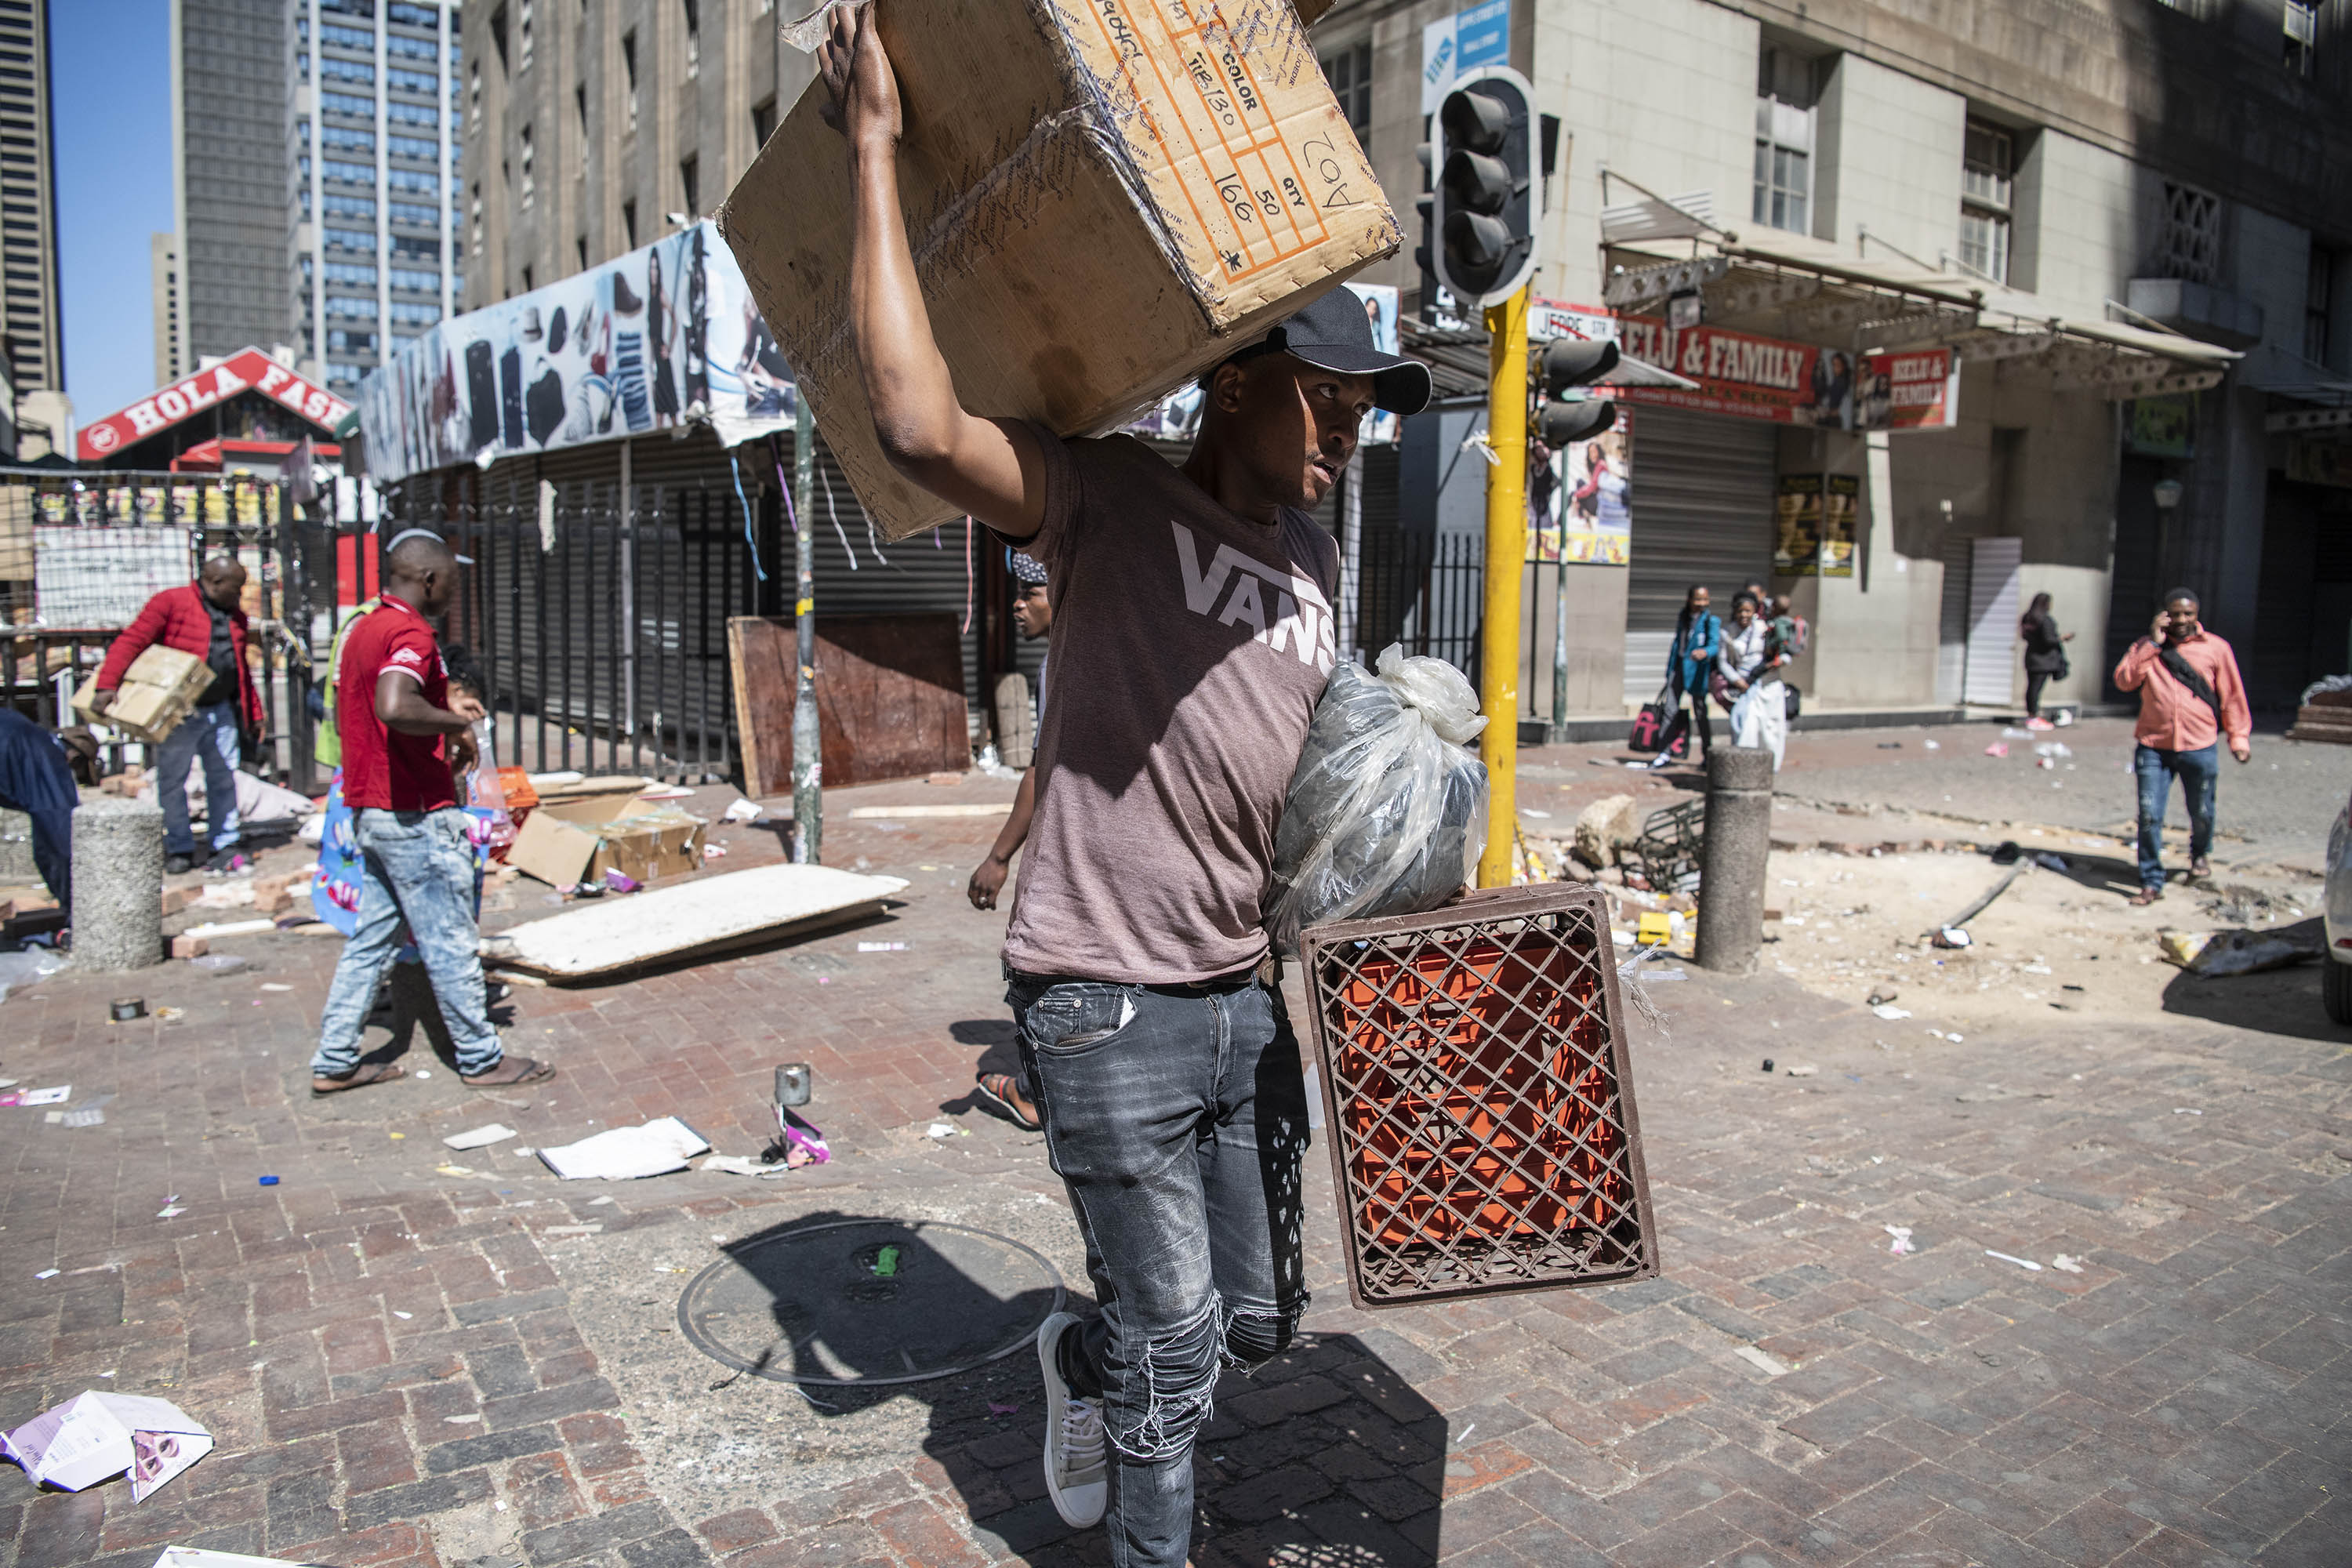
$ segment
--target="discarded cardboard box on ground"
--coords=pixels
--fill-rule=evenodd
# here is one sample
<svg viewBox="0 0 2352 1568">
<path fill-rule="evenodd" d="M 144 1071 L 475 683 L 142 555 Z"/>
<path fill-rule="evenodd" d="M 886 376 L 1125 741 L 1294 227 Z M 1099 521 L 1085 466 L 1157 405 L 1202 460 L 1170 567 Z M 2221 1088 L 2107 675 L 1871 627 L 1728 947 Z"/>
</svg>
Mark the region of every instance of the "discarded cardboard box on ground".
<svg viewBox="0 0 2352 1568">
<path fill-rule="evenodd" d="M 70 705 L 85 722 L 102 722 L 129 732 L 132 738 L 146 743 L 158 743 L 190 713 L 213 679 L 213 672 L 204 657 L 156 644 L 141 652 L 125 671 L 113 703 L 104 715 L 94 714 L 90 708 L 99 689 L 94 673 L 74 695 Z"/>
<path fill-rule="evenodd" d="M 556 888 L 603 879 L 607 870 L 615 870 L 639 883 L 701 868 L 707 821 L 663 803 L 640 801 L 633 795 L 543 798 L 518 831 L 505 863 Z"/>
<path fill-rule="evenodd" d="M 35 1484 L 76 1491 L 128 1470 L 134 1501 L 141 1501 L 211 1450 L 215 1441 L 205 1428 L 169 1401 L 147 1396 L 86 1392 L 5 1434 L 0 1444 Z"/>
<path fill-rule="evenodd" d="M 983 416 L 1030 417 L 1067 437 L 1106 430 L 1138 414 L 1349 274 L 1398 250 L 1402 233 L 1289 0 L 1250 0 L 1202 13 L 1181 0 L 1098 0 L 1068 7 L 1041 0 L 893 0 L 872 13 L 896 69 L 905 123 L 897 168 L 914 262 L 938 342 L 964 406 Z M 896 540 L 959 514 L 894 473 L 880 453 L 855 355 L 848 306 L 852 187 L 845 142 L 821 117 L 828 93 L 813 81 L 722 206 L 717 219 L 833 453 L 885 538 Z"/>
</svg>

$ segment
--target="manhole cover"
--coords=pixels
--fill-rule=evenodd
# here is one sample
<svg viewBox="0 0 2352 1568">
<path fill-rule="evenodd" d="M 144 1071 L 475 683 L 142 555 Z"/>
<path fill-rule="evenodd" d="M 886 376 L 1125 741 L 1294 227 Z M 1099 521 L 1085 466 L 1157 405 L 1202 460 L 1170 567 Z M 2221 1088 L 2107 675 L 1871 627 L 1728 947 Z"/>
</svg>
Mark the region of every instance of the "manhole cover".
<svg viewBox="0 0 2352 1568">
<path fill-rule="evenodd" d="M 951 1224 L 854 1219 L 823 1224 L 748 1239 L 694 1278 L 682 1296 L 677 1317 L 682 1330 L 700 1350 L 727 1365 L 772 1380 L 829 1385 L 907 1384 L 956 1373 L 1013 1352 L 1033 1342 L 1039 1324 L 1064 1303 L 1064 1286 L 1051 1261 L 1026 1245 L 992 1233 Z"/>
</svg>

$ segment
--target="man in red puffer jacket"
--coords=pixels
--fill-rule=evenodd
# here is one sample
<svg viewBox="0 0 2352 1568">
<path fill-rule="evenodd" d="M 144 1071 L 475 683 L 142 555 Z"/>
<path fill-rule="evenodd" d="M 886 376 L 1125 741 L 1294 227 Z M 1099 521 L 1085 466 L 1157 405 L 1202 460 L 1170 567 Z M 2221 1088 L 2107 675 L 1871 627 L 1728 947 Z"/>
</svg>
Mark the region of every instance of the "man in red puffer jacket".
<svg viewBox="0 0 2352 1568">
<path fill-rule="evenodd" d="M 205 562 L 196 583 L 156 594 L 110 647 L 99 674 L 92 712 L 101 717 L 111 704 L 131 661 L 157 643 L 207 659 L 215 677 L 194 709 L 159 745 L 157 787 L 165 819 L 167 874 L 183 874 L 198 863 L 185 788 L 191 762 L 202 759 L 210 830 L 207 870 L 225 873 L 244 869 L 251 862 L 240 848 L 235 773 L 246 738 L 259 736 L 263 710 L 247 663 L 247 619 L 239 605 L 247 571 L 233 557 L 222 555 Z"/>
</svg>

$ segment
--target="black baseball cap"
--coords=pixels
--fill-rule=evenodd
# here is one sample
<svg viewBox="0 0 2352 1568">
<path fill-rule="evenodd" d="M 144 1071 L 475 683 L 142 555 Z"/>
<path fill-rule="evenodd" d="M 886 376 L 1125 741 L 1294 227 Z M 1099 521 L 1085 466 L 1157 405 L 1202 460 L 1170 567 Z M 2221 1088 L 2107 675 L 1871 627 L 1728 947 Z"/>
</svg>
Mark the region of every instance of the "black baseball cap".
<svg viewBox="0 0 2352 1568">
<path fill-rule="evenodd" d="M 1283 352 L 1318 368 L 1373 377 L 1375 407 L 1402 416 L 1417 414 L 1429 403 L 1434 384 L 1428 365 L 1417 360 L 1383 352 L 1376 346 L 1364 300 L 1344 287 L 1336 287 L 1272 329 L 1264 340 L 1229 357 L 1228 362 Z"/>
</svg>

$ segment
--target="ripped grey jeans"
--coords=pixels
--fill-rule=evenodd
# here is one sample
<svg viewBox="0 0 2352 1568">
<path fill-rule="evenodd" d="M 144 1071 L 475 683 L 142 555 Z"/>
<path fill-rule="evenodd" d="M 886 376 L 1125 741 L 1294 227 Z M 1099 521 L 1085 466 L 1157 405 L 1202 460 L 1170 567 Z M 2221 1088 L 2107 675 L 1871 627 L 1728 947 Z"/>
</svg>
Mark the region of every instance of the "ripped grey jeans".
<svg viewBox="0 0 2352 1568">
<path fill-rule="evenodd" d="M 1060 1365 L 1075 1394 L 1099 1398 L 1115 1456 L 1106 1523 L 1113 1568 L 1178 1568 L 1187 1558 L 1193 1509 L 1192 1444 L 1209 1415 L 1220 1366 L 1255 1368 L 1287 1347 L 1309 1298 L 1303 1285 L 1301 1164 L 1309 1136 L 1297 1045 L 1279 994 L 1248 976 L 1194 986 L 1150 986 L 1010 974 L 1007 997 L 1023 1021 L 1021 1048 L 1041 1106 L 1052 1166 L 1066 1181 L 1087 1249 L 1089 1273 L 1102 1313 L 1062 1338 Z"/>
</svg>

